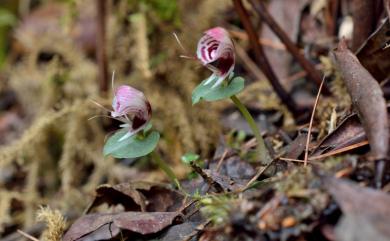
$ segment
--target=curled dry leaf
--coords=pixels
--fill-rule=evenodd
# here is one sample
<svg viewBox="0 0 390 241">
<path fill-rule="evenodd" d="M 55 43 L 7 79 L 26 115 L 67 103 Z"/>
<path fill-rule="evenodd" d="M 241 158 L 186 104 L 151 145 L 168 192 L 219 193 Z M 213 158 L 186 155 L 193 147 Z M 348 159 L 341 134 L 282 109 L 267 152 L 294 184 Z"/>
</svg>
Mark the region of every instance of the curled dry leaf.
<svg viewBox="0 0 390 241">
<path fill-rule="evenodd" d="M 168 187 L 167 185 L 149 182 L 144 182 L 140 181 L 138 182 L 122 183 L 115 185 L 101 185 L 96 190 L 96 195 L 94 201 L 90 206 L 89 210 L 103 203 L 106 203 L 110 205 L 122 204 L 126 211 L 140 211 L 144 212 L 146 211 L 153 212 L 176 211 L 181 207 L 184 195 Z"/>
<path fill-rule="evenodd" d="M 91 215 L 86 215 L 76 220 L 65 234 L 63 237 L 63 241 L 70 241 L 77 240 L 88 234 L 93 233 L 91 232 L 97 231 L 100 233 L 104 228 L 105 225 L 112 223 L 112 215 L 110 214 L 89 214 Z M 112 234 L 113 236 L 117 234 L 119 230 L 115 228 L 115 232 Z M 106 237 L 105 233 L 101 233 L 102 237 Z"/>
<path fill-rule="evenodd" d="M 328 177 L 324 181 L 326 188 L 339 205 L 343 213 L 343 216 L 337 225 L 335 232 L 338 241 L 362 241 L 371 240 L 382 241 L 389 240 L 390 234 L 390 210 L 389 206 L 390 200 L 390 195 L 380 191 L 369 188 L 361 187 L 351 182 L 350 182 Z"/>
<path fill-rule="evenodd" d="M 384 80 L 390 76 L 390 61 L 388 61 L 390 58 L 390 22 L 388 17 L 378 28 L 366 41 L 362 46 L 357 52 L 357 56 L 364 67 L 373 75 L 376 80 L 380 81 Z"/>
<path fill-rule="evenodd" d="M 146 213 L 130 212 L 125 213 L 121 213 L 115 216 L 113 220 L 114 225 L 122 229 L 129 230 L 133 232 L 139 233 L 144 235 L 158 232 L 166 227 L 172 223 L 176 217 L 178 217 L 180 213 L 178 212 L 156 212 Z"/>
<path fill-rule="evenodd" d="M 357 110 L 367 136 L 370 145 L 371 151 L 370 159 L 375 160 L 386 159 L 388 152 L 388 144 L 389 138 L 387 112 L 386 103 L 383 97 L 383 93 L 378 83 L 366 69 L 361 64 L 357 58 L 347 47 L 346 41 L 342 40 L 334 52 L 336 62 L 344 78 L 345 83 L 352 100 L 354 106 Z"/>
<path fill-rule="evenodd" d="M 91 214 L 83 216 L 76 220 L 64 236 L 62 241 L 70 241 L 81 240 L 93 237 L 93 240 L 101 240 L 107 238 L 115 237 L 121 230 L 126 230 L 144 235 L 156 233 L 170 225 L 180 214 L 180 212 L 152 212 L 148 213 L 138 212 L 122 212 L 124 213 L 112 214 Z"/>
<path fill-rule="evenodd" d="M 355 144 L 362 141 L 366 139 L 366 135 L 358 117 L 356 114 L 353 114 L 348 116 L 338 125 L 336 129 L 325 137 L 317 146 L 313 152 L 312 157 L 317 156 L 324 153 L 324 152 L 333 151 L 340 149 L 347 146 Z"/>
</svg>

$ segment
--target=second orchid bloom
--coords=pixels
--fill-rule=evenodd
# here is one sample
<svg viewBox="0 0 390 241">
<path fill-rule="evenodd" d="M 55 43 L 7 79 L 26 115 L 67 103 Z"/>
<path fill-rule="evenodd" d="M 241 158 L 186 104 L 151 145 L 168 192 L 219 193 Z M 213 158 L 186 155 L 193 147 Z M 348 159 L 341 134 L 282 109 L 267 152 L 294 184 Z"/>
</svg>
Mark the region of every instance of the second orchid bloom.
<svg viewBox="0 0 390 241">
<path fill-rule="evenodd" d="M 212 89 L 218 86 L 233 72 L 235 63 L 235 58 L 234 45 L 228 33 L 224 28 L 220 27 L 216 27 L 206 31 L 202 37 L 199 41 L 197 47 L 197 57 L 201 62 L 205 66 L 210 69 L 213 73 L 203 85 L 207 85 L 213 83 Z"/>
<path fill-rule="evenodd" d="M 123 122 L 121 127 L 128 128 L 128 131 L 119 141 L 126 139 L 132 136 L 145 128 L 149 122 L 151 118 L 152 112 L 150 104 L 142 92 L 132 87 L 126 85 L 122 85 L 116 89 L 112 104 L 113 110 L 111 113 L 111 116 Z"/>
</svg>

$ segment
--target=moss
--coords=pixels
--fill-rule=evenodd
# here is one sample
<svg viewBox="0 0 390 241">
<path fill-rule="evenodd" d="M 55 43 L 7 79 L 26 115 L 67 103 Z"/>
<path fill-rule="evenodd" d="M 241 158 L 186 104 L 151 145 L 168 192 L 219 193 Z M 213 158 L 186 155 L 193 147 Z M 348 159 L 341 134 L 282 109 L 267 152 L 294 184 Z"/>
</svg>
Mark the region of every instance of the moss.
<svg viewBox="0 0 390 241">
<path fill-rule="evenodd" d="M 329 57 L 320 56 L 320 60 L 324 67 L 325 75 L 331 79 L 329 84 L 332 95 L 331 97 L 322 97 L 318 104 L 316 113 L 315 117 L 318 123 L 319 133 L 318 137 L 319 139 L 330 133 L 335 125 L 346 115 L 346 111 L 350 110 L 351 104 L 351 100 L 349 95 L 347 91 L 343 80 L 341 75 L 335 67 Z"/>
<path fill-rule="evenodd" d="M 41 236 L 41 240 L 46 241 L 60 241 L 63 233 L 66 227 L 66 222 L 64 218 L 59 210 L 53 210 L 48 207 L 41 207 L 39 211 L 37 213 L 37 221 L 44 222 L 46 223 L 46 227 Z"/>
</svg>

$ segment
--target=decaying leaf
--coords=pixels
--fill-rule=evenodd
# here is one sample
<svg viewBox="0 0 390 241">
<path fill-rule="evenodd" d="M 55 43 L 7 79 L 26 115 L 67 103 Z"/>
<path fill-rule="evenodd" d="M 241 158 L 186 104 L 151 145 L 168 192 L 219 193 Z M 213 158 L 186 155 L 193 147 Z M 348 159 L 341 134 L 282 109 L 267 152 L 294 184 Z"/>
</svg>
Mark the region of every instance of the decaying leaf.
<svg viewBox="0 0 390 241">
<path fill-rule="evenodd" d="M 210 221 L 204 221 L 202 222 L 188 222 L 176 225 L 173 226 L 169 228 L 169 230 L 160 237 L 159 238 L 160 241 L 184 241 L 193 240 L 190 238 L 198 234 L 209 222 Z"/>
<path fill-rule="evenodd" d="M 236 181 L 230 177 L 219 173 L 215 171 L 206 169 L 207 170 L 203 170 L 206 175 L 217 184 L 225 191 L 236 191 L 241 189 L 244 187 L 243 183 L 239 183 L 238 180 Z"/>
<path fill-rule="evenodd" d="M 336 62 L 344 78 L 345 83 L 352 100 L 353 105 L 357 110 L 370 144 L 371 152 L 370 158 L 374 160 L 386 159 L 388 152 L 388 146 L 389 136 L 386 103 L 383 97 L 383 93 L 378 83 L 366 69 L 361 64 L 357 58 L 347 47 L 345 40 L 342 40 L 334 52 Z"/>
<path fill-rule="evenodd" d="M 374 29 L 376 19 L 375 10 L 375 1 L 355 0 L 352 5 L 353 29 L 352 45 L 352 49 L 354 50 L 358 49 L 361 45 L 370 35 Z"/>
<path fill-rule="evenodd" d="M 364 67 L 373 75 L 376 80 L 381 81 L 389 77 L 390 77 L 390 48 L 385 46 L 390 46 L 390 37 L 389 33 L 390 29 L 390 22 L 388 17 L 378 28 L 366 41 L 363 45 L 357 52 L 357 56 Z"/>
<path fill-rule="evenodd" d="M 167 185 L 149 182 L 144 182 L 140 181 L 138 182 L 123 183 L 112 186 L 110 185 L 101 185 L 96 190 L 96 195 L 94 201 L 90 206 L 89 210 L 103 203 L 106 203 L 111 205 L 122 204 L 126 211 L 146 211 L 153 212 L 176 211 L 181 207 L 184 198 L 183 194 L 168 187 Z"/>
<path fill-rule="evenodd" d="M 219 159 L 221 158 L 217 158 L 218 162 L 212 163 L 210 163 L 210 170 L 213 170 L 218 172 L 223 175 L 225 175 L 238 182 L 243 181 L 245 182 L 252 178 L 255 173 L 255 170 L 252 165 L 248 163 L 248 161 L 242 159 L 238 156 L 237 155 L 233 155 L 233 156 L 226 158 L 226 160 L 222 160 L 222 162 L 218 170 Z"/>
<path fill-rule="evenodd" d="M 286 152 L 285 157 L 288 158 L 297 159 L 303 152 L 305 148 L 305 144 L 307 139 L 307 134 L 305 133 L 303 134 L 299 134 L 287 147 L 286 145 L 285 152 Z"/>
<path fill-rule="evenodd" d="M 144 235 L 156 233 L 168 226 L 180 215 L 180 212 L 151 212 L 147 213 L 141 212 L 121 212 L 123 213 L 111 214 L 91 214 L 83 216 L 76 220 L 64 236 L 62 241 L 67 241 L 82 240 L 87 234 L 90 239 L 93 236 L 95 240 L 101 240 L 107 238 L 115 237 L 121 230 L 126 230 Z"/>
<path fill-rule="evenodd" d="M 344 147 L 360 142 L 366 139 L 366 135 L 358 117 L 356 114 L 351 114 L 353 115 L 348 116 L 339 124 L 335 130 L 328 135 L 318 144 L 313 153 L 312 156 L 317 156 L 325 152 L 333 150 L 337 150 Z"/>
<path fill-rule="evenodd" d="M 390 202 L 390 195 L 386 194 L 383 192 L 369 188 L 361 187 L 351 182 L 341 180 L 333 178 L 325 178 L 325 184 L 326 188 L 330 193 L 339 205 L 344 215 L 336 228 L 336 236 L 338 241 L 365 241 L 370 240 L 381 241 L 390 240 L 390 210 L 389 206 Z"/>
<path fill-rule="evenodd" d="M 112 214 L 90 214 L 82 217 L 75 221 L 63 237 L 63 241 L 71 241 L 80 239 L 80 238 L 97 230 L 107 224 L 111 226 L 112 220 Z M 114 237 L 114 232 L 113 235 Z"/>
<path fill-rule="evenodd" d="M 175 218 L 179 216 L 180 212 L 152 212 L 148 213 L 132 212 L 124 212 L 124 213 L 117 214 L 113 220 L 113 224 L 122 229 L 130 230 L 131 231 L 145 235 L 146 234 L 156 233 L 171 224 Z"/>
</svg>

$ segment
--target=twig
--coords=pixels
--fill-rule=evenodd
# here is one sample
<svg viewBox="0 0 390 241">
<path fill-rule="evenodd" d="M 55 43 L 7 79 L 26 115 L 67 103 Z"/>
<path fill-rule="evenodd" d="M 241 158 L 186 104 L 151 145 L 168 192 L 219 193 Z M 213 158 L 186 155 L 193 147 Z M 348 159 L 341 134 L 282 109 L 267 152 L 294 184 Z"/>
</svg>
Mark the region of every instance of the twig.
<svg viewBox="0 0 390 241">
<path fill-rule="evenodd" d="M 332 156 L 352 150 L 368 144 L 368 142 L 367 140 L 349 146 L 332 151 L 329 152 L 324 154 L 308 158 L 308 159 L 307 163 L 314 164 L 319 164 L 321 163 L 315 162 L 311 162 L 313 161 L 325 158 Z M 306 162 L 303 160 L 296 159 L 281 157 L 280 157 L 277 159 L 285 161 L 298 162 Z"/>
<path fill-rule="evenodd" d="M 328 152 L 324 154 L 312 157 L 311 157 L 308 159 L 309 161 L 321 159 L 338 154 L 351 150 L 355 149 L 357 148 L 368 144 L 368 141 L 366 140 L 355 144 L 332 151 Z"/>
<path fill-rule="evenodd" d="M 228 149 L 225 149 L 221 157 L 218 162 L 216 169 L 216 172 L 220 172 L 219 171 L 222 165 L 223 161 L 226 157 L 226 156 L 229 151 Z"/>
<path fill-rule="evenodd" d="M 264 75 L 259 68 L 248 55 L 245 51 L 240 45 L 236 45 L 235 47 L 236 53 L 239 58 L 244 64 L 244 68 L 248 71 L 252 73 L 255 77 L 256 78 L 260 80 L 266 77 Z M 303 70 L 296 73 L 286 78 L 286 82 L 291 82 L 297 79 L 302 78 L 306 76 L 307 72 Z M 317 67 L 315 68 L 321 69 L 323 65 L 319 64 L 315 66 Z M 299 108 L 302 108 L 302 105 L 299 105 Z M 389 92 L 390 94 L 390 89 Z"/>
<path fill-rule="evenodd" d="M 321 85 L 321 77 L 319 73 L 315 68 L 304 56 L 296 46 L 285 32 L 273 18 L 271 14 L 268 11 L 262 0 L 258 0 L 256 5 L 255 0 L 250 0 L 250 2 L 257 13 L 262 20 L 265 21 L 272 31 L 276 34 L 293 56 L 300 64 L 307 73 L 308 77 L 314 81 L 317 85 Z M 324 90 L 325 91 L 328 93 L 325 87 Z"/>
<path fill-rule="evenodd" d="M 239 58 L 243 63 L 244 64 L 243 66 L 246 70 L 250 72 L 259 80 L 261 80 L 265 78 L 264 74 L 263 74 L 258 66 L 248 55 L 244 49 L 240 45 L 236 45 L 235 47 L 236 53 Z"/>
<path fill-rule="evenodd" d="M 17 232 L 26 238 L 34 241 L 40 241 L 40 240 L 23 231 L 18 229 Z"/>
<path fill-rule="evenodd" d="M 294 162 L 304 163 L 304 160 L 290 158 L 280 157 L 278 159 L 283 161 Z M 308 163 L 312 165 L 320 165 L 324 163 L 318 162 L 311 162 L 310 159 L 310 157 Z"/>
<path fill-rule="evenodd" d="M 304 160 L 303 160 L 291 158 L 282 157 L 278 157 L 278 159 L 283 161 L 298 162 L 302 162 L 303 164 Z"/>
<path fill-rule="evenodd" d="M 192 161 L 190 164 L 191 168 L 197 173 L 208 183 L 210 187 L 214 187 L 215 188 L 217 192 L 224 192 L 224 190 L 221 185 L 216 182 L 208 175 L 203 171 L 201 167 L 199 167 L 196 163 Z"/>
<path fill-rule="evenodd" d="M 260 44 L 264 46 L 269 47 L 270 47 L 276 50 L 286 51 L 286 48 L 284 44 L 279 42 L 276 42 L 270 39 L 264 38 L 258 38 L 259 45 Z M 241 31 L 231 30 L 229 32 L 231 36 L 244 40 L 248 40 L 248 36 L 245 32 Z"/>
<path fill-rule="evenodd" d="M 106 0 L 96 0 L 97 14 L 97 35 L 96 42 L 97 40 L 96 52 L 96 56 L 99 68 L 99 88 L 101 95 L 105 95 L 108 90 L 108 66 L 106 52 L 106 41 L 105 37 L 106 29 L 105 23 L 106 13 Z"/>
<path fill-rule="evenodd" d="M 246 186 L 239 191 L 242 192 L 246 190 L 265 172 L 265 170 L 269 168 L 275 159 L 271 159 L 273 160 L 267 164 L 264 168 L 258 170 L 258 171 L 254 177 L 253 175 L 253 178 L 245 185 Z"/>
<path fill-rule="evenodd" d="M 308 133 L 305 150 L 304 162 L 304 166 L 308 165 L 307 164 L 308 157 L 309 145 L 311 137 L 312 126 L 314 118 L 315 111 L 317 106 L 320 95 L 323 85 L 325 81 L 325 76 L 324 76 L 319 87 L 319 88 L 314 105 L 310 120 L 309 129 L 308 128 Z"/>
<path fill-rule="evenodd" d="M 338 171 L 333 175 L 337 178 L 339 178 L 346 177 L 353 172 L 354 168 L 352 167 L 347 167 Z"/>
<path fill-rule="evenodd" d="M 256 146 L 256 138 L 253 138 L 251 139 L 245 143 L 243 145 L 241 148 L 242 151 L 245 152 L 246 152 L 251 148 Z"/>
<path fill-rule="evenodd" d="M 302 71 L 299 71 L 291 75 L 286 78 L 285 77 L 285 82 L 292 82 L 298 79 L 303 78 L 307 76 L 307 72 L 304 70 L 300 70 Z M 314 66 L 316 67 L 315 68 L 319 70 L 323 69 L 322 68 L 322 64 L 318 64 Z"/>
<path fill-rule="evenodd" d="M 299 114 L 299 109 L 295 102 L 292 98 L 281 85 L 269 62 L 265 55 L 262 46 L 258 42 L 258 38 L 255 30 L 252 24 L 246 9 L 244 7 L 241 0 L 233 0 L 236 12 L 237 12 L 242 23 L 248 35 L 250 42 L 255 54 L 256 62 L 270 82 L 274 89 L 276 93 L 281 100 L 287 107 L 295 117 Z"/>
</svg>

